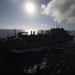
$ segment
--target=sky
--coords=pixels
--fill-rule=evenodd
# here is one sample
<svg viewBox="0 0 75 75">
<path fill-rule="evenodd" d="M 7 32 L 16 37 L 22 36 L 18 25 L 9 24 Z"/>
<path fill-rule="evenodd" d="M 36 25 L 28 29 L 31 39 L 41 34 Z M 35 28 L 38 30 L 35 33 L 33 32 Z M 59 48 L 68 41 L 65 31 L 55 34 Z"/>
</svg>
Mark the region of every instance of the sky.
<svg viewBox="0 0 75 75">
<path fill-rule="evenodd" d="M 33 29 L 38 30 L 42 29 L 46 30 L 44 29 L 49 29 L 53 28 L 53 25 L 55 28 L 57 23 L 60 27 L 66 28 L 64 29 L 69 30 L 75 30 L 75 0 L 0 0 L 0 29 L 25 29 L 25 30 L 29 29 Z M 33 5 L 35 9 L 35 13 L 33 14 L 31 14 L 27 13 L 27 9 L 25 9 L 27 1 L 28 2 L 34 3 L 33 4 Z M 32 8 L 29 8 L 29 12 L 31 9 Z"/>
</svg>

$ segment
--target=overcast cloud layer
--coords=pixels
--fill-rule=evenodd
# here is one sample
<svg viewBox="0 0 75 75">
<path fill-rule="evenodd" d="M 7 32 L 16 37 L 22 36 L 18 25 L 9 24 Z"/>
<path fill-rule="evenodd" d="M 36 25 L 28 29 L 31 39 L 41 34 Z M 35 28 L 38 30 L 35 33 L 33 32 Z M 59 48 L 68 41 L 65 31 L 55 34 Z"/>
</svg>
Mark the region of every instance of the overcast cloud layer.
<svg viewBox="0 0 75 75">
<path fill-rule="evenodd" d="M 75 23 L 75 0 L 52 0 L 46 5 L 42 4 L 41 7 L 41 13 L 49 16 L 49 15 L 55 18 L 53 19 L 58 22 L 66 21 L 66 23 Z"/>
</svg>

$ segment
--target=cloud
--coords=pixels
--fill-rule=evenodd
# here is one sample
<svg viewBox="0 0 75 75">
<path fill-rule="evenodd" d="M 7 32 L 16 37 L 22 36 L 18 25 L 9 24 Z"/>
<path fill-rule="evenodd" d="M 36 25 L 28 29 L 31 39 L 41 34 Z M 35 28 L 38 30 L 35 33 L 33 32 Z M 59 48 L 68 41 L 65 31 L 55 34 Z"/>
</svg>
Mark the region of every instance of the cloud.
<svg viewBox="0 0 75 75">
<path fill-rule="evenodd" d="M 49 25 L 43 24 L 42 23 L 41 27 L 47 27 Z"/>
<path fill-rule="evenodd" d="M 54 17 L 54 21 L 60 22 L 65 21 L 67 23 L 75 23 L 75 0 L 51 0 L 47 5 L 43 4 L 41 6 L 41 13 L 49 16 L 49 15 L 53 17 Z"/>
</svg>

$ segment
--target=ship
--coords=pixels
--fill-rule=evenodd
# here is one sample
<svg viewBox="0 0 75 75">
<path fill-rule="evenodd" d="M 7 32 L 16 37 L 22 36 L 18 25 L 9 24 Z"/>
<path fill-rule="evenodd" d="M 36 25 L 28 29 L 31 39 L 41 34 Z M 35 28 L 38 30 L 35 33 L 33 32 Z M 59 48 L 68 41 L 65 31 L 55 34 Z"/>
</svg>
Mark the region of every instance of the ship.
<svg viewBox="0 0 75 75">
<path fill-rule="evenodd" d="M 35 34 L 35 30 L 32 35 L 32 32 L 32 30 L 30 35 L 26 35 L 29 33 L 27 32 L 19 32 L 17 35 L 16 37 L 16 35 L 14 36 L 9 37 L 3 42 L 1 46 L 3 46 L 1 48 L 9 49 L 8 48 L 14 49 L 12 48 L 17 49 L 19 49 L 30 48 L 43 46 L 47 45 L 51 45 L 52 44 L 64 42 L 71 41 L 74 39 L 74 36 L 69 34 L 69 31 L 67 31 L 63 28 L 52 28 L 51 30 L 47 30 L 44 34 L 42 29 L 40 34 L 39 32 L 36 36 Z"/>
</svg>

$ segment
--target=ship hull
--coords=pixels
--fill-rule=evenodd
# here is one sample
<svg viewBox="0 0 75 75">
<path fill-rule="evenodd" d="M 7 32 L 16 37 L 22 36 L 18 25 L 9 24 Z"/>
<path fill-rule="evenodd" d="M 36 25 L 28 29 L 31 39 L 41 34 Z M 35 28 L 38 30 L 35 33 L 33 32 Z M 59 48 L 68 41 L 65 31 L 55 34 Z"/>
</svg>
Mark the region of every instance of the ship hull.
<svg viewBox="0 0 75 75">
<path fill-rule="evenodd" d="M 29 48 L 42 46 L 47 45 L 58 43 L 67 42 L 68 41 L 72 41 L 73 40 L 73 36 L 69 36 L 71 37 L 62 38 L 58 39 L 57 38 L 55 39 L 49 38 L 51 37 L 47 38 L 46 38 L 38 40 L 34 41 L 36 40 L 26 40 L 22 39 L 20 40 L 16 40 L 14 41 L 12 46 L 10 47 L 15 48 L 23 48 L 21 49 L 25 48 Z"/>
</svg>

